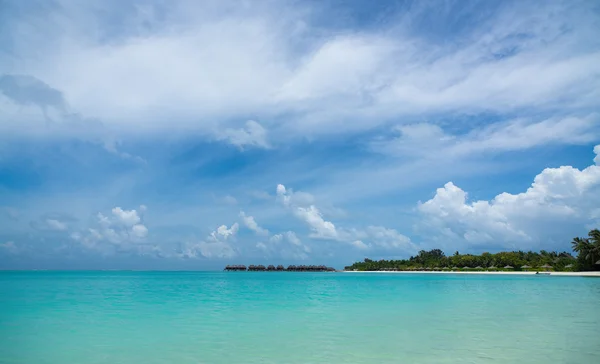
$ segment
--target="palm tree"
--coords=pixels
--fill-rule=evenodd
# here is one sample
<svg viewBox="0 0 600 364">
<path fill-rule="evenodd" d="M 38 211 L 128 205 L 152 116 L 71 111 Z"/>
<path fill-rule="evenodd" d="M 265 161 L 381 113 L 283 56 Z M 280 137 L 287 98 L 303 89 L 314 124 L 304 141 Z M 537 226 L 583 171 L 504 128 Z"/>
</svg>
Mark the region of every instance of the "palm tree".
<svg viewBox="0 0 600 364">
<path fill-rule="evenodd" d="M 581 238 L 577 237 L 573 239 L 571 243 L 574 251 L 577 252 L 581 260 L 587 265 L 589 264 L 589 267 L 593 267 L 596 260 L 600 255 L 600 230 L 596 229 L 590 231 L 587 238 Z"/>
<path fill-rule="evenodd" d="M 577 238 L 574 238 L 572 242 L 571 242 L 573 250 L 574 251 L 580 255 L 587 255 L 590 250 L 591 246 L 589 239 L 585 238 L 575 237 Z"/>
<path fill-rule="evenodd" d="M 600 247 L 600 230 L 598 229 L 594 229 L 590 231 L 588 235 L 589 236 L 588 240 L 593 244 L 595 249 L 599 249 Z"/>
<path fill-rule="evenodd" d="M 589 236 L 588 240 L 590 244 L 591 253 L 592 257 L 591 257 L 594 263 L 596 259 L 600 257 L 600 230 L 598 229 L 594 229 L 589 232 L 588 236 Z"/>
</svg>

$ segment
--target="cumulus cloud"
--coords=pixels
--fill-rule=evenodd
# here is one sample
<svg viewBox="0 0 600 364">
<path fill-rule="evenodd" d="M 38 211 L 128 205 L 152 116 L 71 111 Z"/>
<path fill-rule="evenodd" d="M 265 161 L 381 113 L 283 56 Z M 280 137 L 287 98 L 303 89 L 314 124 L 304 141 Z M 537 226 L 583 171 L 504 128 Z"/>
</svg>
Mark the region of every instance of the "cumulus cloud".
<svg viewBox="0 0 600 364">
<path fill-rule="evenodd" d="M 132 231 L 133 235 L 137 238 L 144 238 L 147 236 L 148 230 L 145 226 L 140 224 L 137 224 L 132 227 Z"/>
<path fill-rule="evenodd" d="M 134 245 L 143 244 L 148 234 L 148 229 L 142 222 L 139 214 L 135 209 L 129 210 L 125 210 L 120 207 L 116 207 L 111 210 L 112 216 L 107 216 L 100 212 L 96 215 L 94 223 L 88 228 L 81 231 L 75 231 L 70 234 L 71 239 L 90 249 L 106 250 L 106 245 L 111 245 L 120 249 L 134 248 Z M 139 207 L 140 212 L 147 210 L 145 205 Z"/>
<path fill-rule="evenodd" d="M 239 225 L 238 223 L 234 223 L 229 229 L 226 225 L 223 225 L 219 226 L 216 230 L 211 233 L 209 237 L 209 240 L 215 241 L 226 240 L 230 238 L 233 238 L 238 231 L 239 229 Z"/>
<path fill-rule="evenodd" d="M 295 215 L 309 225 L 312 230 L 310 237 L 324 239 L 338 239 L 338 234 L 335 225 L 331 222 L 324 219 L 320 211 L 313 205 L 306 207 L 296 207 L 294 211 Z"/>
<path fill-rule="evenodd" d="M 269 231 L 259 226 L 253 216 L 250 216 L 246 215 L 242 210 L 240 213 L 240 217 L 245 226 L 249 229 L 253 231 L 258 235 L 260 236 L 264 236 L 269 235 Z"/>
<path fill-rule="evenodd" d="M 297 246 L 301 246 L 302 244 L 301 240 L 299 239 L 293 231 L 289 231 L 285 233 L 285 235 L 286 239 L 292 244 Z"/>
<path fill-rule="evenodd" d="M 312 250 L 308 245 L 303 244 L 301 240 L 297 236 L 295 232 L 291 231 L 272 235 L 267 242 L 259 242 L 256 244 L 256 248 L 263 252 L 268 257 L 278 256 L 284 259 L 297 260 L 303 260 L 308 259 Z"/>
<path fill-rule="evenodd" d="M 324 219 L 320 211 L 315 205 L 304 206 L 300 206 L 297 204 L 305 204 L 308 202 L 313 200 L 312 196 L 304 193 L 299 196 L 305 196 L 298 199 L 298 193 L 295 193 L 291 190 L 287 190 L 284 185 L 279 184 L 276 189 L 277 196 L 283 204 L 291 209 L 296 217 L 305 222 L 311 229 L 311 237 L 321 239 L 330 239 L 334 240 L 338 238 L 338 234 L 335 225 L 331 222 Z M 310 196 L 310 198 L 305 197 Z"/>
<path fill-rule="evenodd" d="M 112 213 L 116 218 L 118 222 L 126 226 L 134 226 L 140 222 L 140 217 L 135 209 L 131 210 L 124 210 L 120 207 L 116 207 L 112 209 Z"/>
<path fill-rule="evenodd" d="M 305 193 L 302 195 L 311 197 L 308 199 L 304 198 L 298 199 L 294 196 L 298 193 L 287 188 L 283 185 L 279 184 L 276 189 L 277 197 L 283 205 L 292 211 L 297 218 L 307 224 L 311 231 L 309 237 L 316 239 L 332 240 L 345 243 L 355 248 L 363 250 L 369 249 L 380 250 L 393 250 L 407 252 L 414 252 L 416 248 L 413 242 L 406 236 L 393 229 L 389 229 L 381 226 L 369 226 L 365 229 L 347 228 L 341 228 L 337 227 L 330 221 L 325 220 L 318 208 L 313 204 L 306 206 L 298 205 L 302 203 L 311 203 L 315 200 L 313 196 Z"/>
<path fill-rule="evenodd" d="M 237 129 L 228 128 L 221 132 L 216 132 L 216 138 L 219 140 L 223 140 L 227 141 L 231 144 L 242 148 L 250 146 L 258 147 L 266 149 L 270 147 L 267 137 L 267 130 L 256 121 L 251 120 L 246 122 L 245 127 Z"/>
<path fill-rule="evenodd" d="M 418 205 L 418 210 L 423 218 L 422 228 L 427 229 L 423 235 L 436 230 L 441 232 L 439 240 L 449 239 L 452 243 L 473 246 L 494 244 L 500 247 L 534 248 L 543 243 L 555 246 L 566 242 L 589 224 L 594 225 L 600 222 L 594 219 L 594 212 L 600 203 L 600 168 L 597 155 L 594 164 L 582 170 L 569 166 L 545 169 L 537 175 L 529 188 L 520 194 L 502 193 L 488 201 L 484 200 L 469 202 L 467 193 L 451 182 L 438 189 L 432 199 Z M 599 147 L 593 149 L 598 154 Z"/>
<path fill-rule="evenodd" d="M 234 257 L 238 254 L 235 248 L 228 242 L 234 240 L 239 228 L 239 224 L 235 223 L 228 228 L 225 224 L 220 226 L 209 234 L 204 240 L 196 241 L 188 241 L 183 244 L 176 255 L 178 258 L 201 258 L 199 257 L 210 258 L 225 259 Z"/>
</svg>

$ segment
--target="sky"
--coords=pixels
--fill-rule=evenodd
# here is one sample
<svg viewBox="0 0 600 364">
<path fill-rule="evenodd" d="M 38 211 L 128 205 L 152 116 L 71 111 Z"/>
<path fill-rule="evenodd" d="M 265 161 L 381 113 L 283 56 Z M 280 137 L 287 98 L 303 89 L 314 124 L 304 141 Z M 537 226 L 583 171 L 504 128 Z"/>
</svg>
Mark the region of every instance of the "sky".
<svg viewBox="0 0 600 364">
<path fill-rule="evenodd" d="M 525 250 L 570 251 L 570 240 L 600 226 L 600 6 L 597 1 L 338 1 L 46 0 L 0 1 L 0 269 L 219 269 L 228 264 L 324 264 L 341 267 L 359 259 L 404 259 L 423 249 L 440 248 L 448 254 Z"/>
</svg>

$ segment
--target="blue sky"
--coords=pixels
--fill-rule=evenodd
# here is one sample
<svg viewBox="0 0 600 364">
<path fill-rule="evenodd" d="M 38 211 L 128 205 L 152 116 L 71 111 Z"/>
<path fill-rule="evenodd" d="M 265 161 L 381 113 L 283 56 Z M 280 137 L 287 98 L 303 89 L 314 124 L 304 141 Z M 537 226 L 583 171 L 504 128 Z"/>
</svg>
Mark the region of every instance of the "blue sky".
<svg viewBox="0 0 600 364">
<path fill-rule="evenodd" d="M 329 264 L 340 267 L 357 259 L 407 257 L 421 249 L 440 248 L 449 253 L 523 249 L 570 250 L 570 239 L 600 225 L 600 6 L 594 1 L 500 2 L 478 1 L 388 1 L 384 2 L 346 1 L 9 1 L 0 5 L 0 268 L 213 269 L 227 264 L 280 263 Z"/>
</svg>

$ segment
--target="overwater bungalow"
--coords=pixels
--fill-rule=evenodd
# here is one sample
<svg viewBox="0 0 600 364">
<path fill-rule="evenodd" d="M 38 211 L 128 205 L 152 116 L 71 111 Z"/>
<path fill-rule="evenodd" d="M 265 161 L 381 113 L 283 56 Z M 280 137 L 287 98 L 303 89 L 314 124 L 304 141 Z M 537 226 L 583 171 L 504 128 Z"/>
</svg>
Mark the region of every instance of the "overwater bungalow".
<svg viewBox="0 0 600 364">
<path fill-rule="evenodd" d="M 248 271 L 265 271 L 266 269 L 267 268 L 263 265 L 251 265 L 248 267 Z"/>
<path fill-rule="evenodd" d="M 286 268 L 282 265 L 267 265 L 269 266 L 261 265 L 249 265 L 246 269 L 246 266 L 240 265 L 227 265 L 224 270 L 229 271 L 264 271 L 273 272 L 277 271 L 304 272 L 336 272 L 335 268 L 324 266 L 326 265 L 290 265 Z"/>
<path fill-rule="evenodd" d="M 227 265 L 224 270 L 229 271 L 246 271 L 247 269 L 245 265 Z"/>
</svg>

